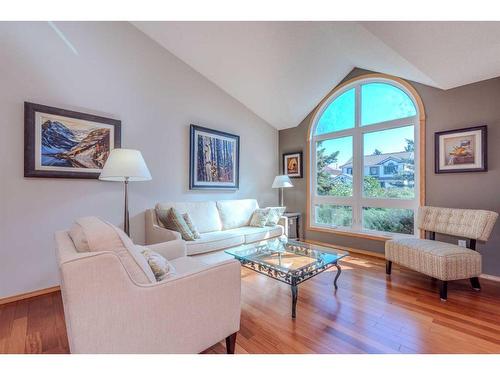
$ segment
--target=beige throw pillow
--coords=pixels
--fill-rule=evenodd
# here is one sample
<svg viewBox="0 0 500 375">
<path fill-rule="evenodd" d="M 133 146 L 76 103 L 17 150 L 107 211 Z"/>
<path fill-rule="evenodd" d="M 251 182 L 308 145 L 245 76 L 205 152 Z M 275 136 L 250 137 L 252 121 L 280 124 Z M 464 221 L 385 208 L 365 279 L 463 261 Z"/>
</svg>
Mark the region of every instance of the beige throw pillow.
<svg viewBox="0 0 500 375">
<path fill-rule="evenodd" d="M 174 267 L 169 263 L 167 259 L 160 254 L 150 249 L 143 247 L 143 250 L 141 252 L 147 261 L 157 281 L 162 281 L 170 275 L 176 272 L 175 271 Z"/>
<path fill-rule="evenodd" d="M 186 223 L 193 234 L 194 239 L 198 239 L 200 238 L 200 234 L 197 229 L 192 220 L 189 214 L 190 213 L 186 213 L 182 215 Z"/>
<path fill-rule="evenodd" d="M 284 213 L 286 209 L 286 207 L 266 207 L 268 208 L 265 208 L 269 210 L 268 219 L 265 225 L 268 226 L 273 226 L 277 225 L 280 218 Z"/>
<path fill-rule="evenodd" d="M 250 226 L 257 227 L 263 227 L 265 226 L 267 221 L 268 221 L 269 209 L 265 208 L 266 209 L 256 209 L 253 214 L 250 221 Z"/>
<path fill-rule="evenodd" d="M 77 251 L 78 252 L 89 252 L 90 250 L 88 242 L 84 231 L 81 225 L 77 223 L 74 223 L 70 229 L 69 231 L 69 235 L 72 240 Z"/>
<path fill-rule="evenodd" d="M 169 210 L 157 210 L 157 214 L 158 218 L 166 228 L 180 233 L 183 239 L 187 241 L 193 241 L 195 238 L 193 234 L 182 215 L 174 208 L 170 208 Z"/>
</svg>

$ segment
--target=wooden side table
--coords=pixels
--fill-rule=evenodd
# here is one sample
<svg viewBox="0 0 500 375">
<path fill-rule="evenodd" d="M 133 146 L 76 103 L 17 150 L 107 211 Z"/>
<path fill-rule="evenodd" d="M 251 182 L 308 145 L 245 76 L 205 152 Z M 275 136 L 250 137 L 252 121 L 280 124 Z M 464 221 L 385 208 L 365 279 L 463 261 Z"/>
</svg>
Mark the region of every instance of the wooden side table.
<svg viewBox="0 0 500 375">
<path fill-rule="evenodd" d="M 300 229 L 301 213 L 295 212 L 285 212 L 284 214 L 288 219 L 288 236 L 290 239 L 297 240 L 300 238 Z M 292 236 L 292 230 L 295 225 L 295 236 Z"/>
</svg>

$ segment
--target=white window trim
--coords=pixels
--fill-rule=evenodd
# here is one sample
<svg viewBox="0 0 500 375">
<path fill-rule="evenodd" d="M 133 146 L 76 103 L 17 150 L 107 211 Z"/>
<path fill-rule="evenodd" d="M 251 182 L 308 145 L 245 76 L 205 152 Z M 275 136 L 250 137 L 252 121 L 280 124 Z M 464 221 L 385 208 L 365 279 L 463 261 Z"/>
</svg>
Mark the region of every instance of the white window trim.
<svg viewBox="0 0 500 375">
<path fill-rule="evenodd" d="M 417 227 L 416 216 L 418 207 L 423 201 L 421 184 L 425 176 L 420 175 L 425 172 L 421 165 L 421 150 L 423 138 L 421 135 L 424 131 L 424 119 L 423 107 L 417 93 L 409 90 L 407 85 L 400 83 L 399 80 L 377 75 L 369 75 L 370 78 L 359 77 L 328 96 L 318 108 L 312 118 L 308 136 L 308 158 L 309 162 L 308 175 L 308 229 L 326 231 L 330 230 L 335 233 L 344 232 L 349 235 L 356 234 L 385 238 L 390 237 L 413 237 L 419 235 Z M 366 198 L 362 197 L 363 151 L 363 134 L 406 126 L 414 125 L 414 141 L 415 197 L 411 200 L 385 199 L 381 198 Z M 327 139 L 341 138 L 348 136 L 353 136 L 353 197 L 343 197 L 317 196 L 316 191 L 316 142 Z M 383 122 L 371 125 L 361 126 L 361 85 L 374 82 L 385 83 L 395 86 L 408 95 L 416 110 L 415 116 Z M 414 226 L 414 235 L 408 235 L 370 230 L 362 228 L 362 207 L 407 208 L 413 210 L 415 219 Z M 352 88 L 355 88 L 355 127 L 350 129 L 315 136 L 314 133 L 319 120 L 323 113 L 330 104 L 341 95 Z M 319 203 L 342 205 L 350 205 L 353 210 L 353 222 L 352 227 L 344 227 L 319 224 L 315 222 L 315 211 L 314 206 Z"/>
</svg>

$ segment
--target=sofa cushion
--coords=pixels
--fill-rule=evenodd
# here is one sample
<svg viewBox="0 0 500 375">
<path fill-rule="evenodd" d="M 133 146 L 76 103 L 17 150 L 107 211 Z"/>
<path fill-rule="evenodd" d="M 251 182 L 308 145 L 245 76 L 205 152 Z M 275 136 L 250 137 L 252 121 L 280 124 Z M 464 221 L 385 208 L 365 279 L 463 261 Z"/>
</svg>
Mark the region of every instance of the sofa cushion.
<svg viewBox="0 0 500 375">
<path fill-rule="evenodd" d="M 478 252 L 452 244 L 438 241 L 414 238 L 404 238 L 386 241 L 385 245 L 385 253 L 386 259 L 396 263 L 440 280 L 455 280 L 476 277 L 481 274 L 481 256 Z"/>
<path fill-rule="evenodd" d="M 230 260 L 234 259 L 234 256 L 228 254 L 223 250 L 219 250 L 211 252 L 205 253 L 204 253 L 192 256 L 191 258 L 193 258 L 205 264 L 210 265 L 214 265 L 226 262 Z"/>
<path fill-rule="evenodd" d="M 189 274 L 196 273 L 208 268 L 207 264 L 198 260 L 194 257 L 181 257 L 175 259 L 170 262 L 176 271 L 175 277 L 184 276 Z"/>
<path fill-rule="evenodd" d="M 187 255 L 193 255 L 227 248 L 237 246 L 243 244 L 245 240 L 244 236 L 240 233 L 234 233 L 231 231 L 214 231 L 216 232 L 203 233 L 200 235 L 200 239 L 193 241 L 186 242 L 186 249 Z"/>
<path fill-rule="evenodd" d="M 154 207 L 157 209 L 168 209 L 173 207 L 182 214 L 188 213 L 193 223 L 197 228 L 200 233 L 203 233 L 215 231 L 219 231 L 223 228 L 219 217 L 219 213 L 215 201 L 204 201 L 202 202 L 177 202 L 159 203 Z"/>
<path fill-rule="evenodd" d="M 243 199 L 239 200 L 225 200 L 217 201 L 217 206 L 223 230 L 227 230 L 249 225 L 252 216 L 255 210 L 259 208 L 257 201 L 254 199 Z"/>
<path fill-rule="evenodd" d="M 264 240 L 280 236 L 284 234 L 284 227 L 277 225 L 273 227 L 269 226 L 261 227 L 255 227 L 247 226 L 234 229 L 227 231 L 231 233 L 243 235 L 245 239 L 245 243 L 250 243 Z"/>
</svg>

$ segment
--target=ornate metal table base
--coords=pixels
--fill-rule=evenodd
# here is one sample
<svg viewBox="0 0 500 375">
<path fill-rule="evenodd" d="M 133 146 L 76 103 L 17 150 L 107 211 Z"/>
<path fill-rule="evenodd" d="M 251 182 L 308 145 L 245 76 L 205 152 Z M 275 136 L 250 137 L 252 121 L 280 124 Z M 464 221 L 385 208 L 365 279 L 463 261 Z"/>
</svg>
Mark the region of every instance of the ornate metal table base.
<svg viewBox="0 0 500 375">
<path fill-rule="evenodd" d="M 292 298 L 292 318 L 296 318 L 296 309 L 298 297 L 298 285 L 316 275 L 334 266 L 338 269 L 334 279 L 334 289 L 338 289 L 337 281 L 341 273 L 341 268 L 337 262 L 347 254 L 338 254 L 322 251 L 327 250 L 331 250 L 296 241 L 289 241 L 271 240 L 263 244 L 259 244 L 254 247 L 239 247 L 225 251 L 234 256 L 245 267 L 267 276 L 285 283 L 291 286 Z M 301 258 L 303 265 L 293 266 L 293 261 L 287 261 L 288 257 L 297 258 Z"/>
<path fill-rule="evenodd" d="M 297 282 L 294 277 L 293 279 L 292 277 L 291 289 L 292 295 L 292 318 L 296 318 L 296 308 L 298 296 L 298 284 L 306 280 L 304 280 Z M 337 272 L 336 275 L 334 279 L 334 287 L 336 291 L 338 288 L 337 281 L 341 273 L 341 267 L 337 263 L 333 265 L 337 268 Z M 282 281 L 284 280 L 279 280 Z"/>
</svg>

